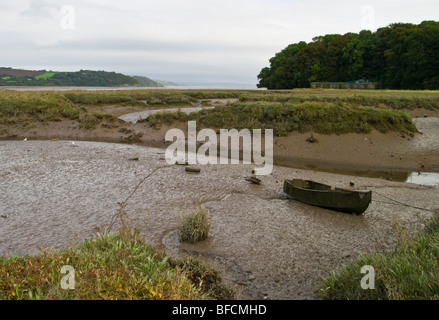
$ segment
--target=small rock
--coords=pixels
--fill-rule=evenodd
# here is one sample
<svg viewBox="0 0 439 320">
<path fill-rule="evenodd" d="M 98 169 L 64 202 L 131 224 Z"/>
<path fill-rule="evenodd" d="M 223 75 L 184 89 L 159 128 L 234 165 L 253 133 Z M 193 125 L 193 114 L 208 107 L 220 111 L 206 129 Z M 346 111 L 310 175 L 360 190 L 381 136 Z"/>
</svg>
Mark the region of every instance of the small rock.
<svg viewBox="0 0 439 320">
<path fill-rule="evenodd" d="M 248 177 L 244 179 L 246 180 L 254 184 L 255 184 L 259 185 L 261 182 L 261 180 L 255 177 Z"/>
</svg>

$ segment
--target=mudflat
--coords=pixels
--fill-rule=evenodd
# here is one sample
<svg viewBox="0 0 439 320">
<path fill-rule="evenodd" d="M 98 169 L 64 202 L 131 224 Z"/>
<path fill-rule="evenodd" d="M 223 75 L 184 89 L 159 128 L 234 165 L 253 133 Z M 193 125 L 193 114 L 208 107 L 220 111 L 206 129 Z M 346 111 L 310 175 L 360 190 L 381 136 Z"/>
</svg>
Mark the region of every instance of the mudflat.
<svg viewBox="0 0 439 320">
<path fill-rule="evenodd" d="M 439 112 L 430 110 L 405 110 L 413 116 L 413 120 L 419 132 L 411 135 L 392 132 L 388 133 L 380 133 L 375 130 L 367 134 L 358 134 L 354 133 L 335 135 L 291 132 L 286 137 L 274 137 L 274 163 L 279 165 L 299 168 L 318 169 L 339 172 L 351 172 L 359 173 L 369 171 L 416 171 L 439 172 Z M 167 131 L 172 128 L 179 128 L 187 132 L 187 124 L 177 122 L 171 125 L 158 128 L 151 128 L 147 122 L 132 123 L 128 114 L 135 114 L 145 109 L 138 107 L 102 106 L 95 109 L 99 111 L 105 111 L 117 117 L 127 117 L 128 122 L 117 118 L 110 127 L 97 127 L 89 129 L 82 128 L 76 121 L 66 120 L 42 124 L 37 122 L 29 128 L 18 126 L 5 126 L 1 139 L 49 139 L 84 140 L 112 142 L 124 142 L 153 147 L 166 148 L 170 143 L 164 140 Z M 314 143 L 308 142 L 311 135 L 318 140 Z M 227 103 L 228 99 L 221 102 Z"/>
<path fill-rule="evenodd" d="M 48 141 L 0 141 L 1 185 L 0 199 L 2 216 L 0 226 L 0 254 L 6 256 L 10 254 L 36 254 L 40 247 L 62 248 L 73 242 L 94 236 L 97 231 L 108 225 L 119 209 L 118 203 L 124 201 L 141 182 L 125 207 L 131 225 L 141 230 L 149 242 L 173 255 L 196 254 L 222 270 L 227 281 L 237 289 L 243 299 L 313 299 L 322 277 L 363 253 L 392 250 L 397 244 L 394 228 L 405 227 L 414 234 L 424 229 L 433 215 L 432 210 L 439 206 L 436 187 L 407 183 L 275 166 L 271 175 L 261 177 L 261 185 L 249 183 L 246 178 L 251 175 L 252 165 L 203 165 L 199 173 L 186 172 L 184 166 L 166 164 L 163 149 L 124 144 L 76 141 L 74 146 L 70 140 Z M 373 202 L 361 217 L 310 206 L 290 199 L 282 192 L 284 178 L 296 178 L 311 179 L 347 189 L 354 180 L 356 189 L 373 190 Z M 182 214 L 201 202 L 212 217 L 212 228 L 208 239 L 195 245 L 179 244 L 177 229 Z M 143 178 L 155 169 L 165 166 L 142 183 Z"/>
<path fill-rule="evenodd" d="M 167 165 L 164 159 L 165 148 L 168 144 L 163 138 L 170 127 L 188 128 L 184 123 L 153 129 L 146 123 L 132 123 L 117 119 L 111 127 L 87 129 L 79 127 L 77 122 L 68 120 L 33 125 L 31 129 L 14 126 L 7 127 L 0 142 L 1 183 L 0 202 L 0 255 L 37 253 L 40 246 L 65 247 L 72 241 L 93 237 L 97 230 L 106 226 L 117 212 L 119 205 L 153 169 L 165 166 L 141 184 L 128 202 L 126 208 L 130 223 L 141 230 L 148 241 L 174 255 L 197 254 L 223 271 L 227 281 L 233 285 L 244 299 L 313 299 L 323 277 L 361 254 L 392 250 L 397 244 L 395 229 L 404 227 L 414 234 L 424 229 L 433 215 L 433 210 L 439 207 L 438 187 L 389 180 L 378 177 L 358 176 L 368 172 L 439 172 L 439 119 L 436 111 L 413 119 L 420 132 L 410 135 L 387 133 L 329 135 L 313 134 L 318 141 L 313 143 L 308 142 L 311 133 L 291 133 L 285 137 L 275 137 L 274 154 L 275 166 L 271 175 L 261 177 L 261 185 L 255 185 L 246 180 L 254 167 L 246 165 L 203 165 L 199 173 L 187 173 L 182 166 Z M 357 190 L 373 190 L 373 202 L 362 216 L 355 216 L 310 206 L 290 199 L 282 192 L 284 178 L 310 179 L 348 189 L 352 180 Z M 181 214 L 201 202 L 212 216 L 212 229 L 208 240 L 194 245 L 179 244 L 176 231 Z M 125 112 L 119 107 L 113 111 L 119 116 Z M 140 111 L 131 107 L 127 113 Z"/>
</svg>

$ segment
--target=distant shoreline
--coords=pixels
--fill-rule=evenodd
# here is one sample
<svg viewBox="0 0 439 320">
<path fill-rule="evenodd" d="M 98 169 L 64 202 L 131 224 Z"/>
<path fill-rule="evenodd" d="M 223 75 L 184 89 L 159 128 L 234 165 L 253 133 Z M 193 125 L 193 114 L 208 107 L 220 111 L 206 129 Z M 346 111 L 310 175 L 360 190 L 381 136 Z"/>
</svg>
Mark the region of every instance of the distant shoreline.
<svg viewBox="0 0 439 320">
<path fill-rule="evenodd" d="M 75 90 L 98 91 L 127 90 L 265 90 L 267 89 L 255 88 L 250 88 L 244 87 L 240 88 L 234 87 L 208 86 L 175 86 L 153 87 L 97 87 L 83 86 L 85 87 L 77 86 L 45 86 L 41 87 L 37 86 L 12 86 L 8 87 L 0 87 L 0 90 L 28 91 L 66 91 Z"/>
</svg>

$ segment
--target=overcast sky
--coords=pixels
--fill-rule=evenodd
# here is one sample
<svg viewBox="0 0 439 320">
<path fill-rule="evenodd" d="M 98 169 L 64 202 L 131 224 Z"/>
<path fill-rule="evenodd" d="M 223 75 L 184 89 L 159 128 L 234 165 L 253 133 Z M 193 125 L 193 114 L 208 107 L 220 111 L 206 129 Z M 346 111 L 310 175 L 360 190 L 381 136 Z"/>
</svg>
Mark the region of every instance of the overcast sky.
<svg viewBox="0 0 439 320">
<path fill-rule="evenodd" d="M 301 41 L 311 42 L 314 36 L 336 33 L 358 32 L 363 29 L 375 30 L 395 22 L 419 23 L 425 20 L 439 20 L 439 0 L 371 0 L 367 1 L 315 0 L 299 1 L 293 0 L 128 0 L 0 0 L 0 66 L 61 71 L 76 71 L 80 69 L 115 71 L 130 75 L 141 75 L 156 79 L 199 84 L 224 82 L 256 85 L 260 69 L 268 65 L 270 58 L 289 44 Z"/>
</svg>

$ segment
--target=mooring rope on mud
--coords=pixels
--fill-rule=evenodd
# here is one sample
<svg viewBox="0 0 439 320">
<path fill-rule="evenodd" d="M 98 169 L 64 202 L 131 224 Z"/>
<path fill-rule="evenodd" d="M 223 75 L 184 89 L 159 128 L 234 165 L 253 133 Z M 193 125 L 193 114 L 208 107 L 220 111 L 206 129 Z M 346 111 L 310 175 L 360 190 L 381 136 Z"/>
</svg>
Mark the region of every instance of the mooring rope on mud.
<svg viewBox="0 0 439 320">
<path fill-rule="evenodd" d="M 117 211 L 112 217 L 110 221 L 111 221 L 109 226 L 108 231 L 112 231 L 111 230 L 117 218 L 119 217 L 122 219 L 121 215 L 122 216 L 124 212 L 124 210 L 123 210 L 126 205 L 127 201 L 131 198 L 141 185 L 151 176 L 156 172 L 162 169 L 167 168 L 172 166 L 169 165 L 163 165 L 165 166 L 158 167 L 153 170 L 141 180 L 123 202 L 118 203 L 120 207 Z"/>
<path fill-rule="evenodd" d="M 377 194 L 387 199 L 395 202 L 400 205 L 417 209 L 430 212 L 434 212 L 436 211 L 432 209 L 428 209 L 411 205 L 404 203 L 401 202 L 397 200 L 391 198 L 376 191 L 373 191 L 374 194 Z M 394 204 L 392 203 L 385 202 L 374 200 L 372 201 L 385 203 L 390 204 Z"/>
</svg>

